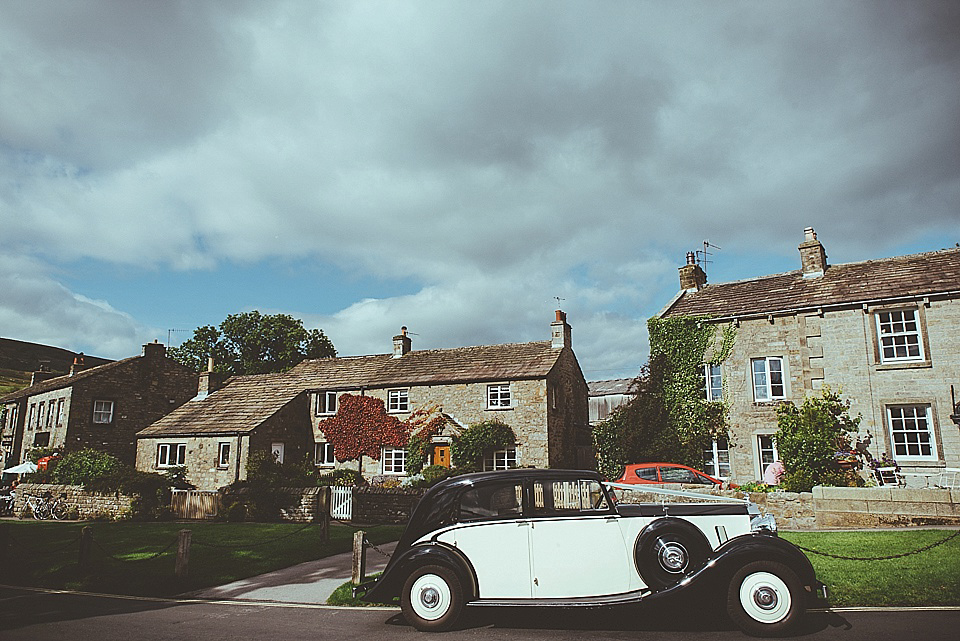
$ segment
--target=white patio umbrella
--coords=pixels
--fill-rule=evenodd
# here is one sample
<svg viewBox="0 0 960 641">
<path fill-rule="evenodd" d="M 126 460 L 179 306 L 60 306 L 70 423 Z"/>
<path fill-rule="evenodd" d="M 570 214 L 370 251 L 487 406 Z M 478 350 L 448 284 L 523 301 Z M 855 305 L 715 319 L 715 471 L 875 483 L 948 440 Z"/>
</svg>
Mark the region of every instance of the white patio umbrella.
<svg viewBox="0 0 960 641">
<path fill-rule="evenodd" d="M 2 473 L 23 474 L 32 473 L 36 472 L 38 468 L 36 464 L 28 461 L 12 467 L 3 470 Z"/>
</svg>

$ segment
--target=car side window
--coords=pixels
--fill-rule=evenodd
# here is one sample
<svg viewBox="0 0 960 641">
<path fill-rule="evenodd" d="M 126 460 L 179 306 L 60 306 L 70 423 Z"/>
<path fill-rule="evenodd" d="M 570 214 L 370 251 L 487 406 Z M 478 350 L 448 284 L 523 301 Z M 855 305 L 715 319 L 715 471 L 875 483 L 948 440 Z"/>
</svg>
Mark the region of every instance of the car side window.
<svg viewBox="0 0 960 641">
<path fill-rule="evenodd" d="M 609 504 L 600 484 L 596 481 L 590 480 L 566 480 L 562 481 L 536 481 L 533 485 L 533 509 L 536 514 L 568 514 L 593 511 L 605 511 L 609 510 Z"/>
<path fill-rule="evenodd" d="M 643 480 L 655 481 L 654 482 L 658 481 L 657 470 L 653 467 L 648 468 L 637 468 L 635 471 L 636 476 Z"/>
<path fill-rule="evenodd" d="M 522 485 L 518 481 L 509 483 L 492 483 L 471 488 L 463 493 L 460 500 L 459 517 L 460 522 L 502 517 L 517 516 L 522 515 Z"/>
<path fill-rule="evenodd" d="M 695 473 L 688 469 L 673 467 L 661 467 L 660 470 L 663 482 L 696 484 L 701 482 Z"/>
</svg>

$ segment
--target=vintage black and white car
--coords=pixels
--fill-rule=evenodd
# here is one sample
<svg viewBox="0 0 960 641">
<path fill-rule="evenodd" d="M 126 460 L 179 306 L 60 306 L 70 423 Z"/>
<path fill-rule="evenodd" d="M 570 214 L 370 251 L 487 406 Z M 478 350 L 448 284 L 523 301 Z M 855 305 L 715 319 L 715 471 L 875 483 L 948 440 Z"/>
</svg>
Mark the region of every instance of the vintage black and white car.
<svg viewBox="0 0 960 641">
<path fill-rule="evenodd" d="M 465 606 L 516 606 L 601 607 L 661 598 L 707 582 L 720 587 L 730 618 L 747 633 L 760 636 L 781 635 L 796 624 L 821 587 L 809 561 L 797 547 L 777 537 L 772 517 L 762 515 L 747 501 L 662 502 L 638 504 L 619 503 L 597 472 L 543 469 L 519 469 L 457 476 L 433 486 L 418 503 L 382 576 L 357 588 L 356 593 L 367 602 L 394 603 L 398 597 L 404 617 L 417 629 L 439 631 L 454 627 Z"/>
</svg>

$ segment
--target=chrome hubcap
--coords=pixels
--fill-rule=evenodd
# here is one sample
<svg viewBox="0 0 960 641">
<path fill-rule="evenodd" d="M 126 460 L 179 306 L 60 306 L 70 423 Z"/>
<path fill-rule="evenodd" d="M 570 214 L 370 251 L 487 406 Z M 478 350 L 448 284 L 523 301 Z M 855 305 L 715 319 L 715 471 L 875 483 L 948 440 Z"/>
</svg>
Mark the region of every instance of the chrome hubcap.
<svg viewBox="0 0 960 641">
<path fill-rule="evenodd" d="M 663 544 L 658 553 L 660 564 L 667 572 L 676 573 L 682 572 L 686 567 L 688 561 L 687 552 L 683 546 L 675 542 L 671 542 Z"/>
<path fill-rule="evenodd" d="M 767 586 L 763 586 L 755 591 L 753 597 L 754 603 L 760 608 L 764 610 L 772 610 L 776 608 L 778 604 L 778 597 L 776 591 Z"/>
<path fill-rule="evenodd" d="M 432 608 L 436 607 L 440 599 L 438 591 L 432 587 L 427 587 L 420 592 L 420 600 L 423 605 L 428 608 Z"/>
</svg>

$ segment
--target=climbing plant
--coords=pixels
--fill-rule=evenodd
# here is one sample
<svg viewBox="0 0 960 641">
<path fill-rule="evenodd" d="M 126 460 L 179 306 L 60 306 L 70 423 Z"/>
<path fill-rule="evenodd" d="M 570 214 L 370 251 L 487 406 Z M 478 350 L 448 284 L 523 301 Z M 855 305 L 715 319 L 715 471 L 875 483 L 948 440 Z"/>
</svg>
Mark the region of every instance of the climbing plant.
<svg viewBox="0 0 960 641">
<path fill-rule="evenodd" d="M 471 425 L 458 436 L 453 439 L 451 445 L 452 460 L 458 469 L 465 468 L 482 468 L 484 456 L 489 451 L 514 447 L 516 443 L 516 437 L 512 428 L 498 419 L 493 419 Z"/>
<path fill-rule="evenodd" d="M 338 407 L 336 415 L 321 422 L 319 428 L 333 446 L 335 458 L 339 461 L 356 460 L 363 454 L 379 461 L 382 447 L 405 447 L 410 435 L 410 425 L 388 414 L 382 400 L 372 396 L 344 394 L 338 398 Z"/>
<path fill-rule="evenodd" d="M 406 466 L 407 474 L 414 475 L 422 471 L 432 448 L 432 440 L 443 428 L 447 424 L 447 419 L 443 414 L 438 406 L 434 404 L 414 411 L 406 422 L 410 435 L 406 445 Z"/>
<path fill-rule="evenodd" d="M 703 453 L 713 439 L 727 436 L 727 404 L 723 401 L 707 401 L 704 397 L 703 364 L 721 364 L 730 355 L 736 338 L 736 328 L 729 324 L 722 327 L 703 316 L 678 316 L 665 318 L 653 318 L 648 321 L 648 328 L 651 358 L 634 383 L 634 396 L 630 401 L 613 412 L 610 418 L 594 430 L 594 442 L 598 457 L 598 469 L 609 478 L 619 475 L 625 463 L 656 460 L 668 460 L 695 466 L 702 465 Z"/>
</svg>

